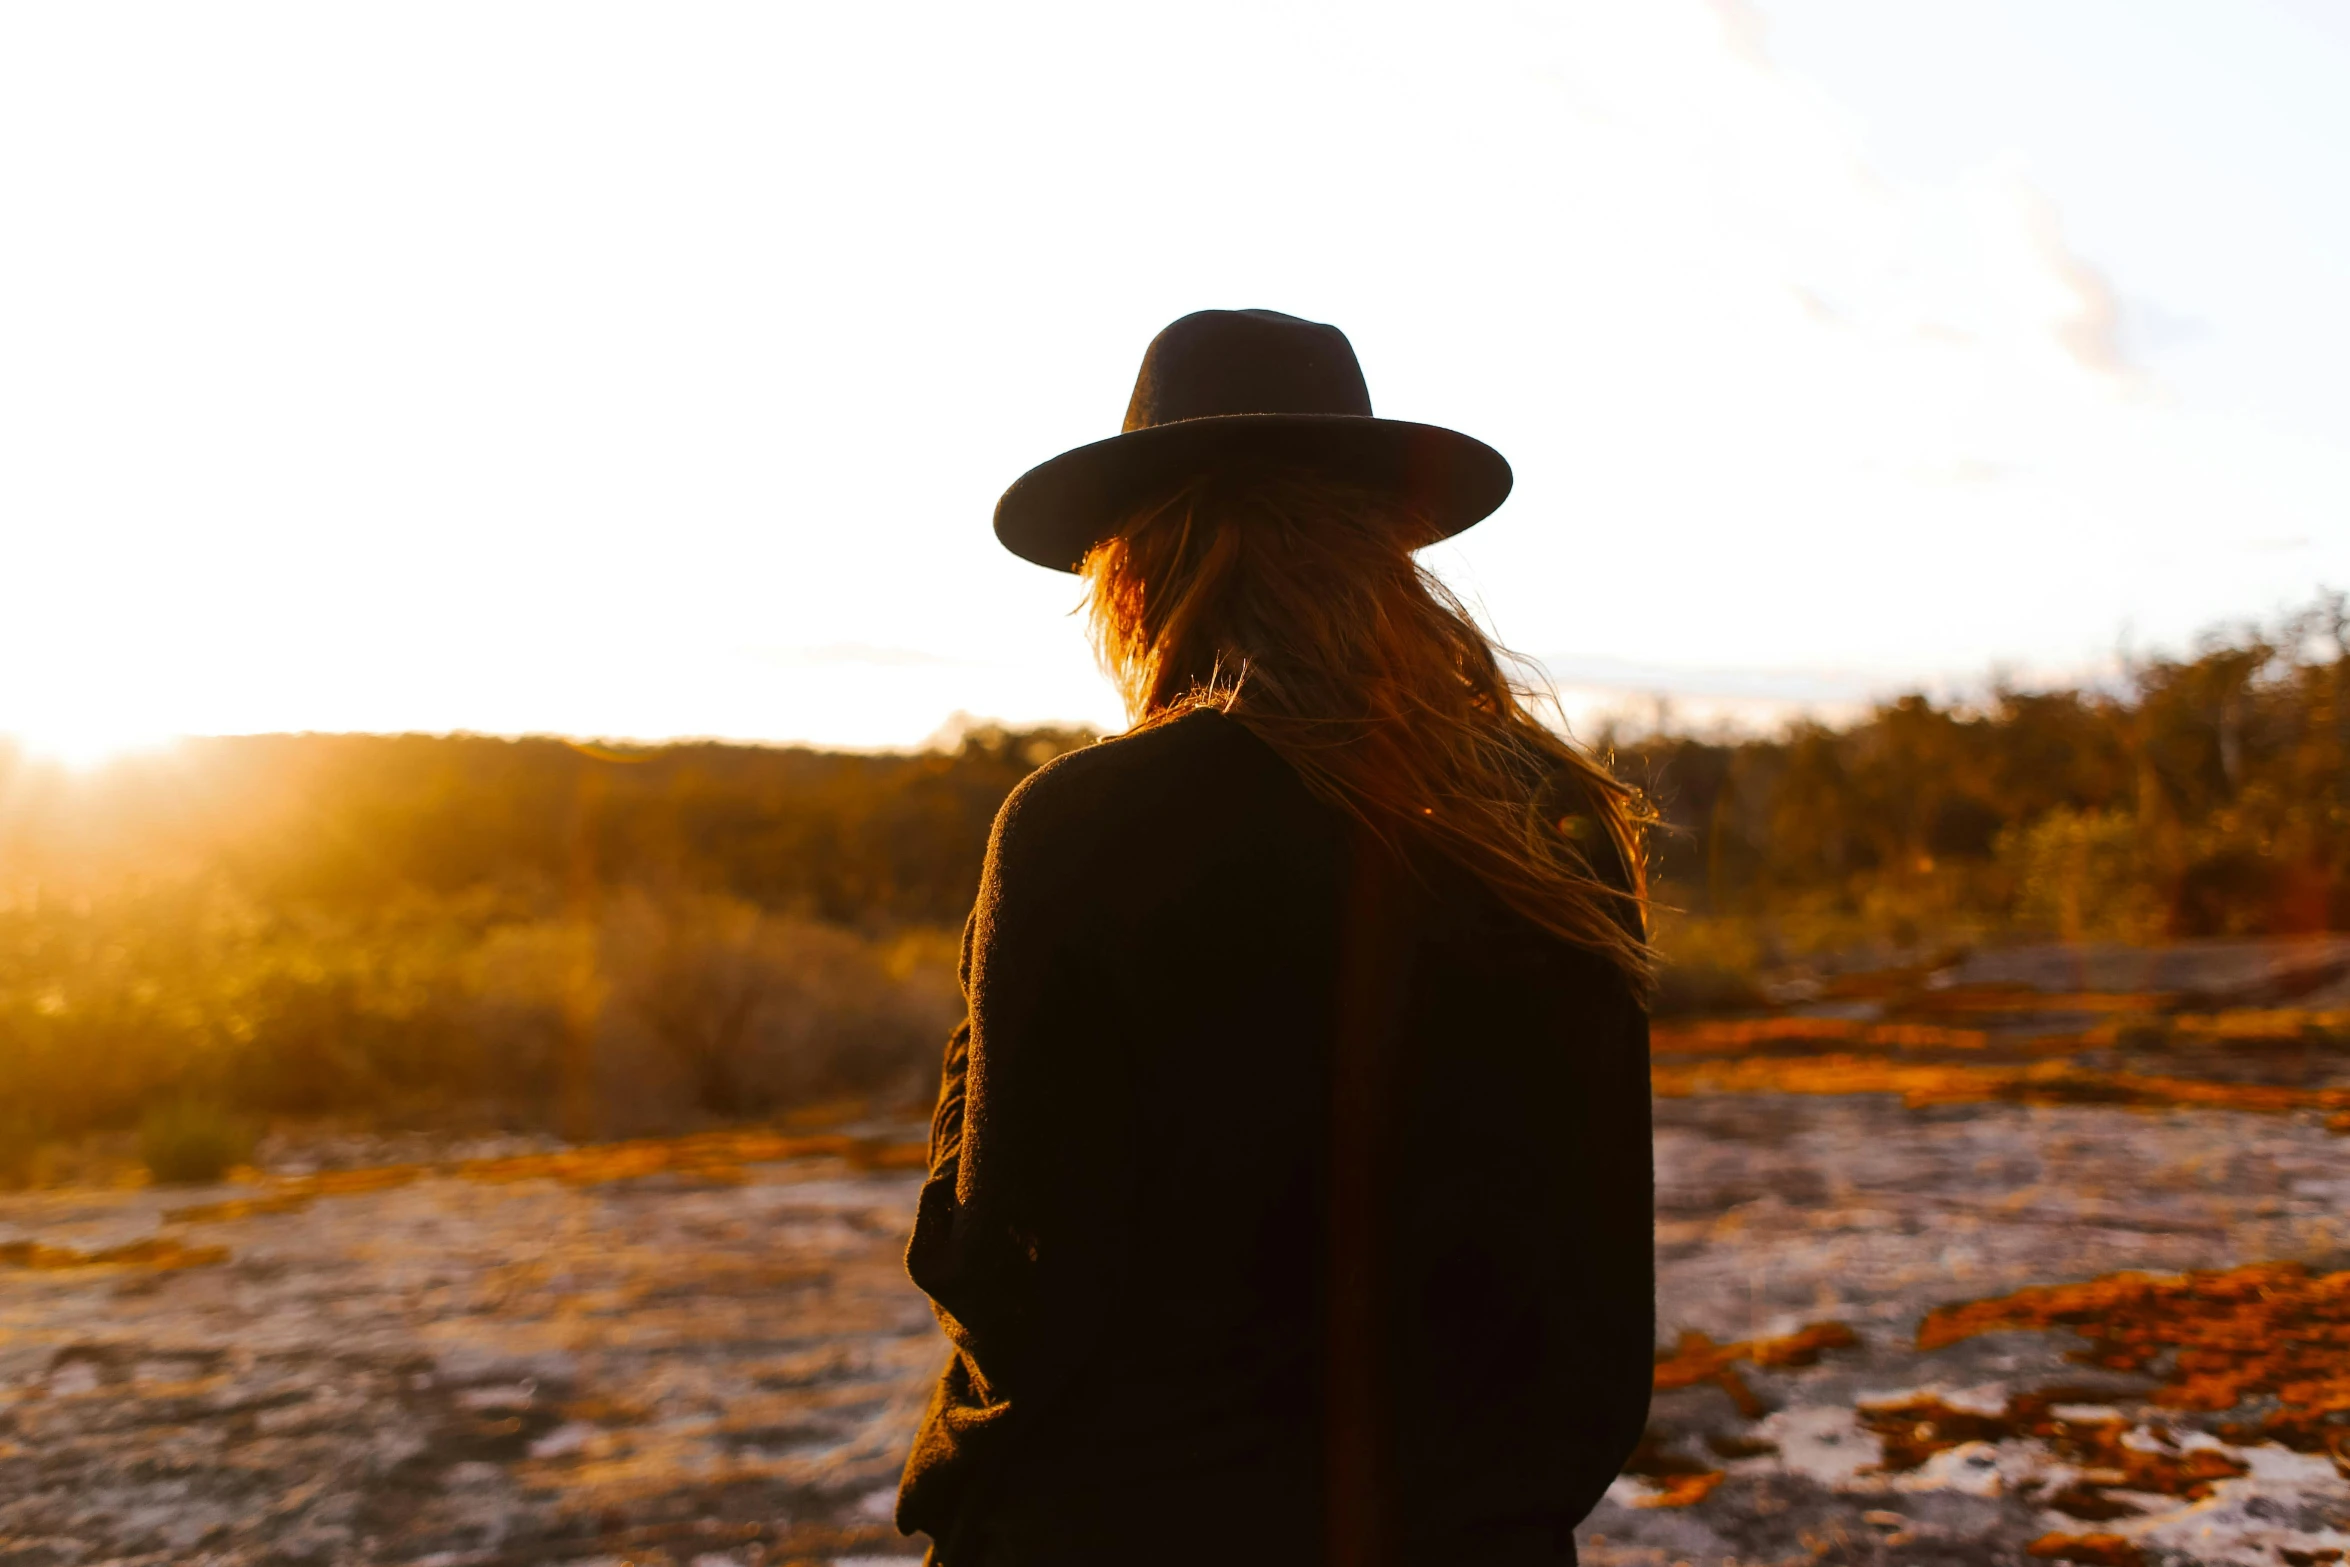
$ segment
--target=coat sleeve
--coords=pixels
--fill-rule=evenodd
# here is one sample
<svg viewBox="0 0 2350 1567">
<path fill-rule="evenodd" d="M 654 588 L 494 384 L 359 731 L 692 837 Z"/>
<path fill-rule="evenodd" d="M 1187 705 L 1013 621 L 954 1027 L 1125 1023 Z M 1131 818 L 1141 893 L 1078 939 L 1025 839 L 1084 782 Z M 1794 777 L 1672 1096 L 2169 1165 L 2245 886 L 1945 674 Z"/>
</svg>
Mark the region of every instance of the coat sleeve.
<svg viewBox="0 0 2350 1567">
<path fill-rule="evenodd" d="M 1130 1244 L 1123 1222 L 1134 1180 L 1130 1071 L 1117 1030 L 1111 949 L 1115 920 L 1104 874 L 1116 857 L 1078 801 L 1053 788 L 1049 771 L 1016 790 L 996 822 L 977 905 L 965 933 L 963 975 L 969 1015 L 949 1043 L 931 1135 L 930 1164 L 906 1261 L 910 1275 L 931 1299 L 954 1352 L 909 1456 L 897 1512 L 901 1530 L 928 1532 L 950 1562 L 958 1532 L 983 1510 L 987 1476 L 1096 1346 Z"/>
</svg>

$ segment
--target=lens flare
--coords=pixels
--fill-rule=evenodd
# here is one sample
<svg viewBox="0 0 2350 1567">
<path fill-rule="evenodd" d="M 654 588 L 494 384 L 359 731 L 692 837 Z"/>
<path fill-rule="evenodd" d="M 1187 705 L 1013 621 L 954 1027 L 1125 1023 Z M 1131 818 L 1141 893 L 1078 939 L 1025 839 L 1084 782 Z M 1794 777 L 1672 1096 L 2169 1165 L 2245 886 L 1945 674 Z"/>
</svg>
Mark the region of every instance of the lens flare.
<svg viewBox="0 0 2350 1567">
<path fill-rule="evenodd" d="M 139 729 L 93 722 L 86 724 L 46 724 L 19 730 L 6 737 L 26 756 L 77 772 L 94 771 L 130 755 L 162 749 L 177 737 L 162 730 Z"/>
</svg>

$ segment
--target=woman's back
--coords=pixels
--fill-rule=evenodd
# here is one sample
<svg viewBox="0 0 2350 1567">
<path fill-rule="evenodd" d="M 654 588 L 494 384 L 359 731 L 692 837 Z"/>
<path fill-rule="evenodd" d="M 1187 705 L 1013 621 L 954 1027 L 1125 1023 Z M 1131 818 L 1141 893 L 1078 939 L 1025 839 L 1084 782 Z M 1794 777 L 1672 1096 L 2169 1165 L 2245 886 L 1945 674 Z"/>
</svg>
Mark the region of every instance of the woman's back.
<svg viewBox="0 0 2350 1567">
<path fill-rule="evenodd" d="M 910 1265 L 960 1349 L 909 1463 L 900 1521 L 932 1533 L 947 1564 L 1320 1560 L 1329 1454 L 1333 1072 L 1344 1066 L 1367 1084 L 1370 1238 L 1378 1530 L 1390 1562 L 1572 1561 L 1570 1533 L 1637 1440 L 1646 1405 L 1652 1325 L 1646 1023 L 1627 982 L 1605 961 L 1542 931 L 1441 855 L 1368 875 L 1353 825 L 1237 719 L 1203 709 L 1063 758 L 1021 786 L 1001 815 L 966 953 L 972 1021 L 951 1052 Z"/>
</svg>

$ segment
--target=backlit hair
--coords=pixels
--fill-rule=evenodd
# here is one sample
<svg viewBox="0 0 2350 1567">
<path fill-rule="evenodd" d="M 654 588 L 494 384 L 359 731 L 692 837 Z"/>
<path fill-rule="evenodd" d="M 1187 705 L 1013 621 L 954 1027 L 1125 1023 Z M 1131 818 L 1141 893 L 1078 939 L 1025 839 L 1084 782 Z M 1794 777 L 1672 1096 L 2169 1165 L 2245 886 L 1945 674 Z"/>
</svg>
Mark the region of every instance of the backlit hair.
<svg viewBox="0 0 2350 1567">
<path fill-rule="evenodd" d="M 1246 725 L 1292 765 L 1308 788 L 1397 849 L 1417 839 L 1469 869 L 1511 907 L 1560 938 L 1602 956 L 1644 992 L 1655 971 L 1646 929 L 1641 834 L 1649 815 L 1639 795 L 1529 710 L 1537 693 L 1506 675 L 1499 655 L 1456 598 L 1412 556 L 1436 536 L 1432 525 L 1393 499 L 1297 471 L 1263 470 L 1207 474 L 1141 508 L 1083 561 L 1095 644 L 1138 729 L 1211 705 Z M 1622 865 L 1620 878 L 1603 874 L 1608 859 Z"/>
</svg>

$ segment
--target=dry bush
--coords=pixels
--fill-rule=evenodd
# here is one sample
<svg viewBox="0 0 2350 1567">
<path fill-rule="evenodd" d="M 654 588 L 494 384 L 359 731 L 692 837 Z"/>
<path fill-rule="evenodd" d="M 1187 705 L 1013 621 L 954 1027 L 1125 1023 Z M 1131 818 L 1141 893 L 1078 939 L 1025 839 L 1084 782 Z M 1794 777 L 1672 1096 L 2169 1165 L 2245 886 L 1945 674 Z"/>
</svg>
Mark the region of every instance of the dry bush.
<svg viewBox="0 0 2350 1567">
<path fill-rule="evenodd" d="M 381 1125 L 449 1123 L 558 1126 L 567 1131 L 664 1127 L 770 1113 L 837 1096 L 917 1097 L 958 1008 L 952 938 L 930 930 L 870 935 L 711 894 L 614 893 L 597 916 L 522 918 L 466 898 L 411 898 L 358 917 L 307 910 L 266 915 L 222 884 L 191 884 L 167 890 L 126 887 L 112 895 L 0 908 L 0 1105 L 19 1108 L 0 1128 L 0 1181 L 22 1181 L 47 1139 L 178 1115 L 185 1104 L 215 1105 L 244 1118 L 329 1116 Z"/>
<path fill-rule="evenodd" d="M 923 1093 L 955 1011 L 953 939 L 936 928 L 968 909 L 994 812 L 1020 777 L 1085 734 L 976 728 L 939 751 L 884 756 L 690 743 L 622 755 L 551 739 L 401 736 L 264 736 L 198 741 L 82 776 L 36 761 L 0 738 L 0 1181 L 27 1179 L 49 1150 L 98 1130 L 127 1134 L 153 1106 L 201 1100 L 252 1118 L 319 1117 L 377 1125 L 490 1124 L 584 1131 L 623 1121 L 686 1121 L 805 1108 L 811 1097 Z"/>
<path fill-rule="evenodd" d="M 250 1161 L 257 1137 L 251 1124 L 214 1104 L 197 1101 L 185 1101 L 153 1105 L 141 1119 L 138 1138 L 139 1158 L 156 1181 L 166 1184 L 194 1184 L 218 1181 L 234 1167 Z"/>
<path fill-rule="evenodd" d="M 1660 1018 L 1749 1009 L 1763 1003 L 1760 976 L 1764 960 L 1763 945 L 1752 920 L 1697 916 L 1665 907 L 1657 914 L 1655 938 L 1663 959 L 1651 1011 Z"/>
<path fill-rule="evenodd" d="M 42 1149 L 47 1140 L 47 1128 L 21 1105 L 12 1105 L 0 1112 L 0 1189 L 10 1189 L 34 1183 Z"/>
<path fill-rule="evenodd" d="M 2016 919 L 2023 928 L 2073 941 L 2092 939 L 2146 941 L 2160 935 L 2165 917 L 2162 897 L 2145 872 L 2147 858 L 2135 822 L 2126 814 L 2107 811 L 2077 811 L 2060 805 L 2029 824 L 2005 830 L 1998 839 L 1997 854 L 2014 878 Z"/>
<path fill-rule="evenodd" d="M 1653 796 L 1671 827 L 1653 840 L 1654 870 L 1704 912 L 1763 920 L 1787 953 L 1839 950 L 1856 941 L 1903 951 L 2022 934 L 2129 940 L 2350 930 L 2350 601 L 2334 592 L 2264 627 L 2228 627 L 2199 640 L 2191 656 L 2137 663 L 2122 688 L 2029 691 L 2000 687 L 1982 701 L 1944 704 L 1916 694 L 1881 703 L 1855 724 L 1800 724 L 1777 736 L 1703 738 L 1663 733 L 1617 742 L 1619 767 Z"/>
<path fill-rule="evenodd" d="M 930 1072 L 961 1004 L 954 984 L 952 944 L 932 933 L 879 938 L 801 918 L 773 914 L 739 900 L 710 895 L 652 896 L 638 892 L 609 910 L 599 929 L 599 973 L 606 988 L 598 1037 L 607 1072 L 622 1079 L 651 1067 L 690 1112 L 721 1118 L 766 1114 L 786 1106 L 848 1095 L 914 1096 Z"/>
</svg>

